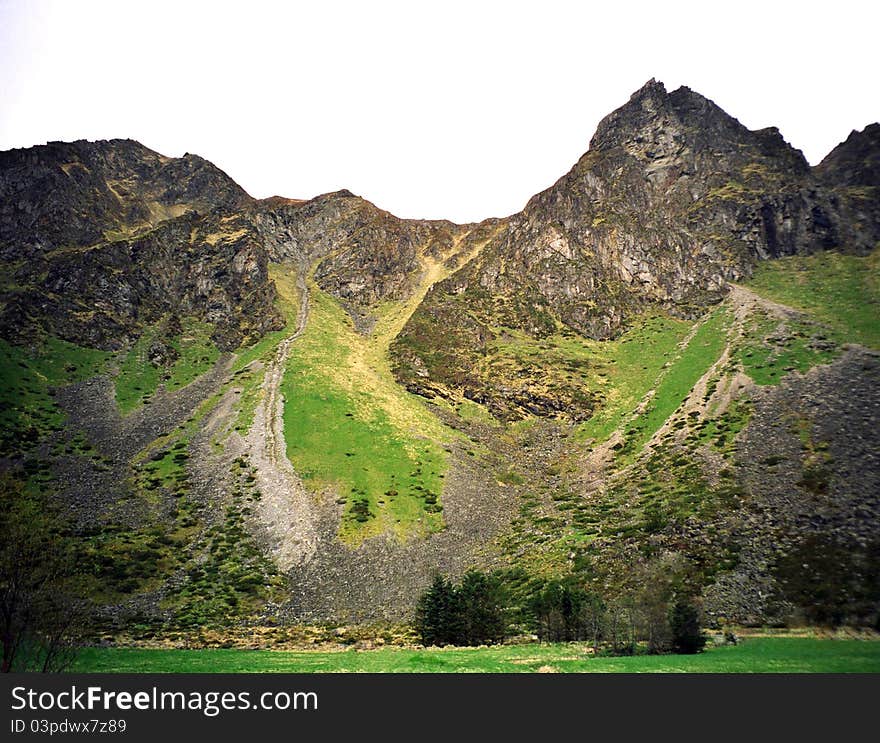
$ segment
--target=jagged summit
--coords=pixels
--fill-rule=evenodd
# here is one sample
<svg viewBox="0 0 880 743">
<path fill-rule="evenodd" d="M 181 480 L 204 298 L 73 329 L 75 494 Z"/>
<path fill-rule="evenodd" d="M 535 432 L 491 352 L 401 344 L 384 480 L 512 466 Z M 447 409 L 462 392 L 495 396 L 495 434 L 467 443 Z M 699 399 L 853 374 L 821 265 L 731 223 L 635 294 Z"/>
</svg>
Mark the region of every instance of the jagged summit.
<svg viewBox="0 0 880 743">
<path fill-rule="evenodd" d="M 3 204 L 3 218 L 0 222 L 0 256 L 31 254 L 59 248 L 96 244 L 109 235 L 119 236 L 139 231 L 191 210 L 204 213 L 219 207 L 231 209 L 243 207 L 252 201 L 251 197 L 223 171 L 199 156 L 188 154 L 181 158 L 166 157 L 129 138 L 97 141 L 54 142 L 44 145 L 0 153 L 0 200 Z"/>
<path fill-rule="evenodd" d="M 736 155 L 744 148 L 752 149 L 761 154 L 778 159 L 780 165 L 794 174 L 807 174 L 809 166 L 802 153 L 789 145 L 775 127 L 755 131 L 751 131 L 709 99 L 683 85 L 669 94 L 662 82 L 652 79 L 630 97 L 628 102 L 601 121 L 590 144 L 590 150 L 607 150 L 618 145 L 640 160 L 651 160 L 677 156 L 695 158 L 705 151 L 717 156 Z"/>
<path fill-rule="evenodd" d="M 824 180 L 835 185 L 846 186 L 880 186 L 880 123 L 872 123 L 860 131 L 853 130 L 846 140 L 833 149 L 816 167 L 817 174 Z"/>
<path fill-rule="evenodd" d="M 633 316 L 653 306 L 687 318 L 723 298 L 729 282 L 749 277 L 757 260 L 833 248 L 863 252 L 874 246 L 874 235 L 851 220 L 834 192 L 816 180 L 801 152 L 789 146 L 775 128 L 751 131 L 709 99 L 684 87 L 669 93 L 663 84 L 652 79 L 600 123 L 589 149 L 564 177 L 531 199 L 521 213 L 509 217 L 477 260 L 450 280 L 457 293 L 489 293 L 514 296 L 508 320 L 524 331 L 540 335 L 561 323 L 586 336 L 603 340 L 618 335 Z M 482 334 L 487 336 L 493 323 L 488 316 Z"/>
</svg>

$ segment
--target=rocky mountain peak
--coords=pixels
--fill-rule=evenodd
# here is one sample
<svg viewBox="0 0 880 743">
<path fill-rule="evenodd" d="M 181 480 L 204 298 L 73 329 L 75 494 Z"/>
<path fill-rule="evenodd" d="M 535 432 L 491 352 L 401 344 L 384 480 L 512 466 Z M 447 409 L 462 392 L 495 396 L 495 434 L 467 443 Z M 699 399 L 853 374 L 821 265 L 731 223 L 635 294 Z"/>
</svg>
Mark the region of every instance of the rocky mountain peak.
<svg viewBox="0 0 880 743">
<path fill-rule="evenodd" d="M 752 132 L 709 99 L 683 85 L 669 94 L 662 82 L 651 79 L 631 96 L 628 102 L 601 121 L 590 144 L 590 150 L 609 150 L 617 146 L 644 163 L 664 158 L 697 156 L 704 154 L 715 157 L 736 156 L 744 149 L 754 151 L 756 155 L 774 158 L 791 174 L 804 175 L 809 172 L 809 166 L 802 153 L 789 145 L 775 127 Z"/>
<path fill-rule="evenodd" d="M 106 239 L 134 234 L 191 211 L 206 213 L 217 208 L 235 209 L 250 203 L 252 198 L 224 172 L 203 158 L 193 155 L 176 158 L 166 157 L 129 138 L 97 141 L 53 142 L 39 146 L 0 153 L 0 257 L 7 259 L 37 254 L 59 248 L 93 245 Z"/>
<path fill-rule="evenodd" d="M 826 188 L 833 189 L 838 195 L 842 208 L 851 222 L 857 225 L 864 236 L 864 241 L 869 248 L 880 242 L 880 124 L 873 123 L 861 131 L 854 131 L 813 169 L 816 177 Z"/>
<path fill-rule="evenodd" d="M 880 186 L 880 123 L 872 123 L 860 131 L 852 131 L 846 140 L 832 150 L 814 170 L 821 179 L 834 185 L 850 187 L 859 186 L 875 187 Z"/>
</svg>

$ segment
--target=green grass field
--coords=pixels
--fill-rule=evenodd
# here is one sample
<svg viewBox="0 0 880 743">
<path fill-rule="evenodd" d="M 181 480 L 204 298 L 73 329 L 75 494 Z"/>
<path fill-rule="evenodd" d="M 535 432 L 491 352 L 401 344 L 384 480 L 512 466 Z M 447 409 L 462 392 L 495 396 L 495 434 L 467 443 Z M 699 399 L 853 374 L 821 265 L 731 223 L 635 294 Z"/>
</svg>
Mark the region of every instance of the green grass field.
<svg viewBox="0 0 880 743">
<path fill-rule="evenodd" d="M 271 651 L 224 649 L 182 650 L 107 648 L 87 648 L 82 651 L 74 669 L 78 672 L 122 673 L 230 673 L 269 672 L 292 673 L 519 673 L 542 672 L 661 673 L 880 673 L 880 641 L 844 639 L 838 640 L 799 638 L 753 638 L 742 641 L 739 645 L 711 648 L 702 654 L 689 656 L 674 655 L 592 658 L 586 645 L 576 643 L 417 650 L 388 647 L 371 650 L 309 651 Z"/>
</svg>

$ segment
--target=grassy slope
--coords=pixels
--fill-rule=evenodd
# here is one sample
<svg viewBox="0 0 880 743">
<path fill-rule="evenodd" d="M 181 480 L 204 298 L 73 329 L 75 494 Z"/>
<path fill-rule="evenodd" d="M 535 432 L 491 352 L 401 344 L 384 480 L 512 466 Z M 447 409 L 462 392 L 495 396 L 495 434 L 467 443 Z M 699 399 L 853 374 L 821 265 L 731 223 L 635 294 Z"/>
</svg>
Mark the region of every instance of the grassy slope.
<svg viewBox="0 0 880 743">
<path fill-rule="evenodd" d="M 747 397 L 721 404 L 717 401 L 706 411 L 684 416 L 680 407 L 698 381 L 727 350 L 730 360 L 709 379 L 701 401 L 708 402 L 716 389 L 724 390 L 739 369 L 760 385 L 778 384 L 788 373 L 804 371 L 835 359 L 843 342 L 860 339 L 867 344 L 880 329 L 876 316 L 878 252 L 866 258 L 827 254 L 761 263 L 750 289 L 765 298 L 805 309 L 804 316 L 779 316 L 760 306 L 740 324 L 727 302 L 706 315 L 697 327 L 666 319 L 638 322 L 619 340 L 596 344 L 579 342 L 590 362 L 580 367 L 589 388 L 602 390 L 603 401 L 592 418 L 578 428 L 574 443 L 605 440 L 617 429 L 623 434 L 599 499 L 584 499 L 580 487 L 555 489 L 550 495 L 553 507 L 541 506 L 536 493 L 523 500 L 522 514 L 502 548 L 518 566 L 544 574 L 565 573 L 569 568 L 565 558 L 587 546 L 600 534 L 607 543 L 629 540 L 645 545 L 650 536 L 691 516 L 702 519 L 737 502 L 738 489 L 729 466 L 707 478 L 701 459 L 693 454 L 703 444 L 730 462 L 736 447 L 735 437 L 748 421 L 752 410 Z M 726 567 L 731 557 L 715 544 L 698 557 L 708 572 Z M 669 422 L 661 439 L 655 439 L 650 456 L 642 457 L 645 444 Z M 676 445 L 674 440 L 683 427 L 687 429 L 685 439 Z M 637 412 L 641 400 L 647 401 L 643 410 Z"/>
<path fill-rule="evenodd" d="M 313 672 L 355 672 L 436 673 L 445 672 L 519 673 L 552 670 L 563 672 L 648 673 L 815 673 L 880 672 L 880 642 L 859 640 L 827 640 L 800 638 L 753 638 L 738 645 L 712 648 L 695 657 L 676 655 L 592 658 L 583 644 L 542 644 L 466 649 L 462 648 L 414 650 L 391 647 L 365 651 L 254 651 L 227 649 L 191 650 L 164 650 L 109 648 L 87 648 L 80 654 L 75 670 L 79 672 L 119 673 L 144 672 L 205 673 L 268 672 L 304 673 Z"/>
<path fill-rule="evenodd" d="M 730 320 L 726 308 L 720 307 L 707 316 L 658 382 L 654 390 L 654 394 L 645 412 L 626 426 L 625 431 L 628 451 L 639 450 L 678 408 L 690 393 L 693 387 L 722 354 L 727 342 L 727 329 Z"/>
<path fill-rule="evenodd" d="M 605 401 L 602 407 L 591 419 L 581 426 L 579 433 L 583 437 L 594 438 L 599 442 L 606 440 L 619 426 L 625 417 L 652 387 L 666 362 L 674 356 L 676 347 L 686 336 L 690 328 L 688 323 L 668 317 L 659 316 L 637 323 L 616 341 L 592 342 L 601 361 L 598 367 L 598 384 L 605 394 Z"/>
<path fill-rule="evenodd" d="M 749 288 L 761 296 L 806 312 L 805 320 L 789 320 L 782 326 L 764 316 L 753 317 L 734 349 L 734 357 L 752 379 L 760 385 L 777 384 L 789 371 L 803 371 L 833 359 L 837 353 L 834 343 L 858 342 L 873 348 L 880 347 L 880 321 L 876 312 L 880 301 L 880 250 L 867 257 L 844 256 L 833 253 L 760 262 Z M 602 408 L 580 428 L 580 435 L 602 441 L 623 423 L 629 449 L 638 450 L 665 422 L 724 350 L 731 319 L 723 306 L 708 315 L 687 344 L 661 373 L 656 373 L 673 354 L 668 342 L 687 333 L 687 325 L 666 319 L 654 320 L 662 325 L 637 324 L 619 340 L 602 344 L 614 371 L 598 378 L 606 384 L 606 400 Z M 636 403 L 652 390 L 653 395 L 645 412 L 624 423 Z"/>
<path fill-rule="evenodd" d="M 116 381 L 116 398 L 119 409 L 123 414 L 129 413 L 145 402 L 157 390 L 160 383 L 164 383 L 166 390 L 172 391 L 188 384 L 210 369 L 219 357 L 219 351 L 211 339 L 212 326 L 192 318 L 184 318 L 181 322 L 181 332 L 163 340 L 179 355 L 168 368 L 160 368 L 150 363 L 148 356 L 149 349 L 162 335 L 160 325 L 147 328 L 122 359 Z"/>
<path fill-rule="evenodd" d="M 442 528 L 440 502 L 446 465 L 442 443 L 454 436 L 419 401 L 394 382 L 387 357 L 388 345 L 427 289 L 433 276 L 429 273 L 415 297 L 407 303 L 390 303 L 380 308 L 376 325 L 369 338 L 356 333 L 351 320 L 337 302 L 312 283 L 310 287 L 310 317 L 302 337 L 295 342 L 282 387 L 285 403 L 285 435 L 288 457 L 305 482 L 315 488 L 333 486 L 345 506 L 339 537 L 352 543 L 389 530 L 402 538 Z"/>
<path fill-rule="evenodd" d="M 839 348 L 826 338 L 824 326 L 810 320 L 805 321 L 789 319 L 781 323 L 763 314 L 750 318 L 742 338 L 733 354 L 745 372 L 757 384 L 763 386 L 776 384 L 791 371 L 805 372 L 816 365 L 829 362 L 839 354 Z"/>
<path fill-rule="evenodd" d="M 52 387 L 66 385 L 93 377 L 102 371 L 111 354 L 101 351 L 81 347 L 49 336 L 37 347 L 13 346 L 0 339 L 0 426 L 4 447 L 17 448 L 35 442 L 53 430 L 57 430 L 63 425 L 63 415 L 54 402 L 50 393 Z"/>
<path fill-rule="evenodd" d="M 855 342 L 873 348 L 880 348 L 880 250 L 876 250 L 867 257 L 848 256 L 830 252 L 807 256 L 798 256 L 760 263 L 748 286 L 758 294 L 803 311 L 829 326 L 833 337 L 840 342 Z"/>
<path fill-rule="evenodd" d="M 776 384 L 790 371 L 805 371 L 813 366 L 830 361 L 837 354 L 833 343 L 856 342 L 880 349 L 880 250 L 871 255 L 863 258 L 830 253 L 760 262 L 748 287 L 762 297 L 802 310 L 807 316 L 804 321 L 789 320 L 782 329 L 766 317 L 754 317 L 733 354 L 746 373 L 759 385 Z M 653 396 L 646 412 L 625 424 L 625 432 L 633 447 L 638 450 L 678 407 L 695 384 L 721 354 L 725 346 L 731 318 L 723 308 L 710 313 L 685 348 L 671 359 L 671 365 L 657 376 L 662 365 L 673 356 L 669 343 L 687 334 L 687 324 L 660 318 L 635 326 L 619 340 L 600 345 L 613 371 L 598 378 L 606 387 L 606 401 L 601 409 L 581 427 L 581 435 L 602 441 L 618 428 L 639 401 L 653 388 Z"/>
</svg>

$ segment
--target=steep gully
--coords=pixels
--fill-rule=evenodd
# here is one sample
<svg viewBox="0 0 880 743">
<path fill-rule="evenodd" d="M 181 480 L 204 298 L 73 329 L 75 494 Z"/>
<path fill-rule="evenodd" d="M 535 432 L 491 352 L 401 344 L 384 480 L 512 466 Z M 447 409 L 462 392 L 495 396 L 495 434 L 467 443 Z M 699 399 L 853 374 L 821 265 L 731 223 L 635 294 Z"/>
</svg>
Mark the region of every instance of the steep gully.
<svg viewBox="0 0 880 743">
<path fill-rule="evenodd" d="M 305 266 L 300 265 L 298 280 L 300 310 L 296 328 L 279 346 L 263 377 L 263 394 L 253 424 L 245 439 L 245 448 L 262 496 L 257 508 L 258 527 L 266 533 L 274 560 L 290 576 L 292 591 L 282 613 L 289 618 L 304 621 L 398 618 L 409 612 L 419 591 L 435 572 L 458 573 L 473 565 L 494 535 L 508 524 L 518 501 L 514 492 L 498 483 L 485 463 L 473 457 L 465 441 L 451 436 L 447 445 L 448 467 L 443 499 L 445 529 L 422 538 L 401 540 L 389 532 L 366 539 L 354 548 L 336 538 L 341 512 L 332 491 L 307 492 L 287 458 L 283 429 L 284 401 L 280 389 L 287 361 L 304 329 L 309 316 Z M 390 320 L 372 337 L 369 351 L 352 363 L 376 372 L 387 371 L 387 347 L 432 286 L 455 270 L 447 262 L 423 254 L 419 282 L 410 298 L 399 306 Z M 460 258 L 459 266 L 471 260 L 486 243 L 481 241 Z M 456 239 L 449 255 L 456 254 L 465 247 L 465 234 Z"/>
<path fill-rule="evenodd" d="M 318 510 L 315 498 L 307 492 L 287 457 L 284 435 L 284 402 L 281 386 L 292 346 L 305 330 L 309 315 L 309 295 L 306 283 L 306 267 L 300 265 L 297 279 L 300 303 L 295 331 L 279 343 L 276 351 L 265 372 L 262 387 L 262 397 L 256 408 L 253 424 L 245 437 L 245 450 L 256 472 L 257 484 L 262 496 L 257 506 L 260 518 L 270 537 L 274 557 L 280 569 L 287 571 L 294 565 L 309 561 L 314 555 L 317 548 L 318 530 L 317 526 Z"/>
</svg>

